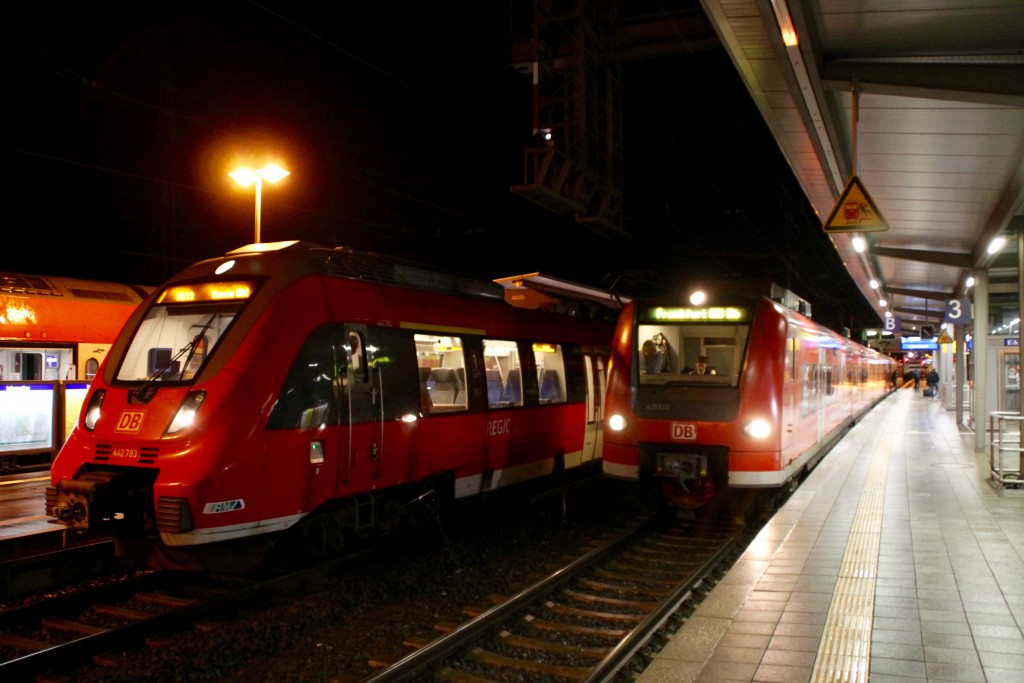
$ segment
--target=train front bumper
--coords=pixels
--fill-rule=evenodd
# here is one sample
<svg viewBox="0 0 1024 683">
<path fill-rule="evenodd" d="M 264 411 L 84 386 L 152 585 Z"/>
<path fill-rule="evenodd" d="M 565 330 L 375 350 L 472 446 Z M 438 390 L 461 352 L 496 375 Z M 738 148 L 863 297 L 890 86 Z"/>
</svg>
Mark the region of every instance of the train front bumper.
<svg viewBox="0 0 1024 683">
<path fill-rule="evenodd" d="M 152 481 L 148 481 L 150 476 L 155 477 L 156 472 L 138 471 L 127 472 L 105 471 L 86 472 L 78 478 L 61 480 L 46 489 L 46 513 L 68 528 L 116 533 L 142 532 L 151 520 Z"/>
</svg>

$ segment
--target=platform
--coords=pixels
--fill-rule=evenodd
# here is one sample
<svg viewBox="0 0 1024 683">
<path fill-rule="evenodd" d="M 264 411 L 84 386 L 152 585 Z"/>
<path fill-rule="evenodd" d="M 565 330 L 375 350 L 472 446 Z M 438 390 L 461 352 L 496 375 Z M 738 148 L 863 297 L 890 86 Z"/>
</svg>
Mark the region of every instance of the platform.
<svg viewBox="0 0 1024 683">
<path fill-rule="evenodd" d="M 909 388 L 895 392 L 863 419 L 821 463 L 757 537 L 750 547 L 638 679 L 639 683 L 745 681 L 799 683 L 807 681 L 943 681 L 999 683 L 1022 680 L 1024 658 L 1024 491 L 991 484 L 988 454 L 974 452 L 974 433 L 959 433 L 954 414 Z"/>
<path fill-rule="evenodd" d="M 46 471 L 28 474 L 0 476 L 0 562 L 28 553 L 52 550 L 64 546 L 64 528 L 48 522 L 44 513 L 45 489 L 49 482 L 49 475 Z"/>
</svg>

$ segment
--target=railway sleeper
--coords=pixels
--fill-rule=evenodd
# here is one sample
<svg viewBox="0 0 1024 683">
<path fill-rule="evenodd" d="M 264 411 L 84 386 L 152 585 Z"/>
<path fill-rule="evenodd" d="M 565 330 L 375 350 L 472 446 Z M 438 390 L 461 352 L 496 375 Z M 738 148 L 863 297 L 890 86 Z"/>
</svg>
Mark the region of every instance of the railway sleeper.
<svg viewBox="0 0 1024 683">
<path fill-rule="evenodd" d="M 107 604 L 97 604 L 92 608 L 96 613 L 120 618 L 131 621 L 136 621 L 141 622 L 152 617 L 153 613 Z"/>
<path fill-rule="evenodd" d="M 524 619 L 528 622 L 530 626 L 539 630 L 557 633 L 567 632 L 578 635 L 600 638 L 615 642 L 620 641 L 628 634 L 629 630 L 617 628 L 602 628 L 562 623 L 527 615 Z"/>
<path fill-rule="evenodd" d="M 474 675 L 461 671 L 456 670 L 449 667 L 445 667 L 437 672 L 436 677 L 437 681 L 444 681 L 450 683 L 495 683 L 493 680 Z"/>
<path fill-rule="evenodd" d="M 563 643 L 506 632 L 500 634 L 504 643 L 517 649 L 537 651 L 545 651 L 564 655 L 581 656 L 600 661 L 608 654 L 608 648 L 590 647 Z"/>
<path fill-rule="evenodd" d="M 678 580 L 672 580 L 673 573 L 665 573 L 666 578 L 651 577 L 644 575 L 632 575 L 610 570 L 605 568 L 598 568 L 595 573 L 599 577 L 625 585 L 633 584 L 635 590 L 640 590 L 640 585 L 644 586 L 657 587 L 662 589 L 662 594 L 675 588 L 678 584 Z"/>
<path fill-rule="evenodd" d="M 608 612 L 584 609 L 556 603 L 548 602 L 545 607 L 553 613 L 571 617 L 601 621 L 609 623 L 626 624 L 634 626 L 640 623 L 645 615 Z"/>
<path fill-rule="evenodd" d="M 108 631 L 108 628 L 91 625 L 71 620 L 51 617 L 52 618 L 44 618 L 41 623 L 43 627 L 49 630 L 86 636 L 94 635 Z"/>
<path fill-rule="evenodd" d="M 9 633 L 0 633 L 0 646 L 2 646 L 26 652 L 38 652 L 53 646 L 52 644 Z"/>
<path fill-rule="evenodd" d="M 564 594 L 572 600 L 586 604 L 598 604 L 642 611 L 646 613 L 652 611 L 657 608 L 658 603 L 656 602 L 622 599 L 590 594 L 570 589 L 565 589 Z"/>
<path fill-rule="evenodd" d="M 577 681 L 584 680 L 591 671 L 591 667 L 583 667 L 522 660 L 476 648 L 470 653 L 472 658 L 483 664 L 502 668 L 539 673 L 561 677 Z"/>
<path fill-rule="evenodd" d="M 667 591 L 658 589 L 652 589 L 622 584 L 616 584 L 596 581 L 589 579 L 584 579 L 580 581 L 580 585 L 591 590 L 598 591 L 613 592 L 618 594 L 639 596 L 657 598 L 663 597 Z"/>
</svg>

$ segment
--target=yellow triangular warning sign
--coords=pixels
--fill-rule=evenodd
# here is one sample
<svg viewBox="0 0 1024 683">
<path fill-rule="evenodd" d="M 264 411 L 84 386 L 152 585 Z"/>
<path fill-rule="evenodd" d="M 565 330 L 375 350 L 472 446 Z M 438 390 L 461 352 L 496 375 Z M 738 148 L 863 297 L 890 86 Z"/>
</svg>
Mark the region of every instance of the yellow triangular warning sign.
<svg viewBox="0 0 1024 683">
<path fill-rule="evenodd" d="M 888 230 L 888 226 L 881 214 L 860 182 L 857 176 L 853 176 L 849 181 L 824 226 L 824 232 L 853 232 L 884 231 Z"/>
<path fill-rule="evenodd" d="M 946 344 L 953 343 L 953 340 L 945 329 L 942 329 L 937 339 L 937 344 Z"/>
</svg>

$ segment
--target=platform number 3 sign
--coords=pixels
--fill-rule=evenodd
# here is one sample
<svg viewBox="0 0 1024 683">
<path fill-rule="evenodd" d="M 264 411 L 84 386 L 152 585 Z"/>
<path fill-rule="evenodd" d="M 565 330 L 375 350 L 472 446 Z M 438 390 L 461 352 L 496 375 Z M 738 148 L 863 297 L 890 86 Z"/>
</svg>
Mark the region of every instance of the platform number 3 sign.
<svg viewBox="0 0 1024 683">
<path fill-rule="evenodd" d="M 948 324 L 960 325 L 972 323 L 971 307 L 971 303 L 970 299 L 965 298 L 963 299 L 951 299 L 946 301 L 945 317 L 944 322 Z"/>
</svg>

